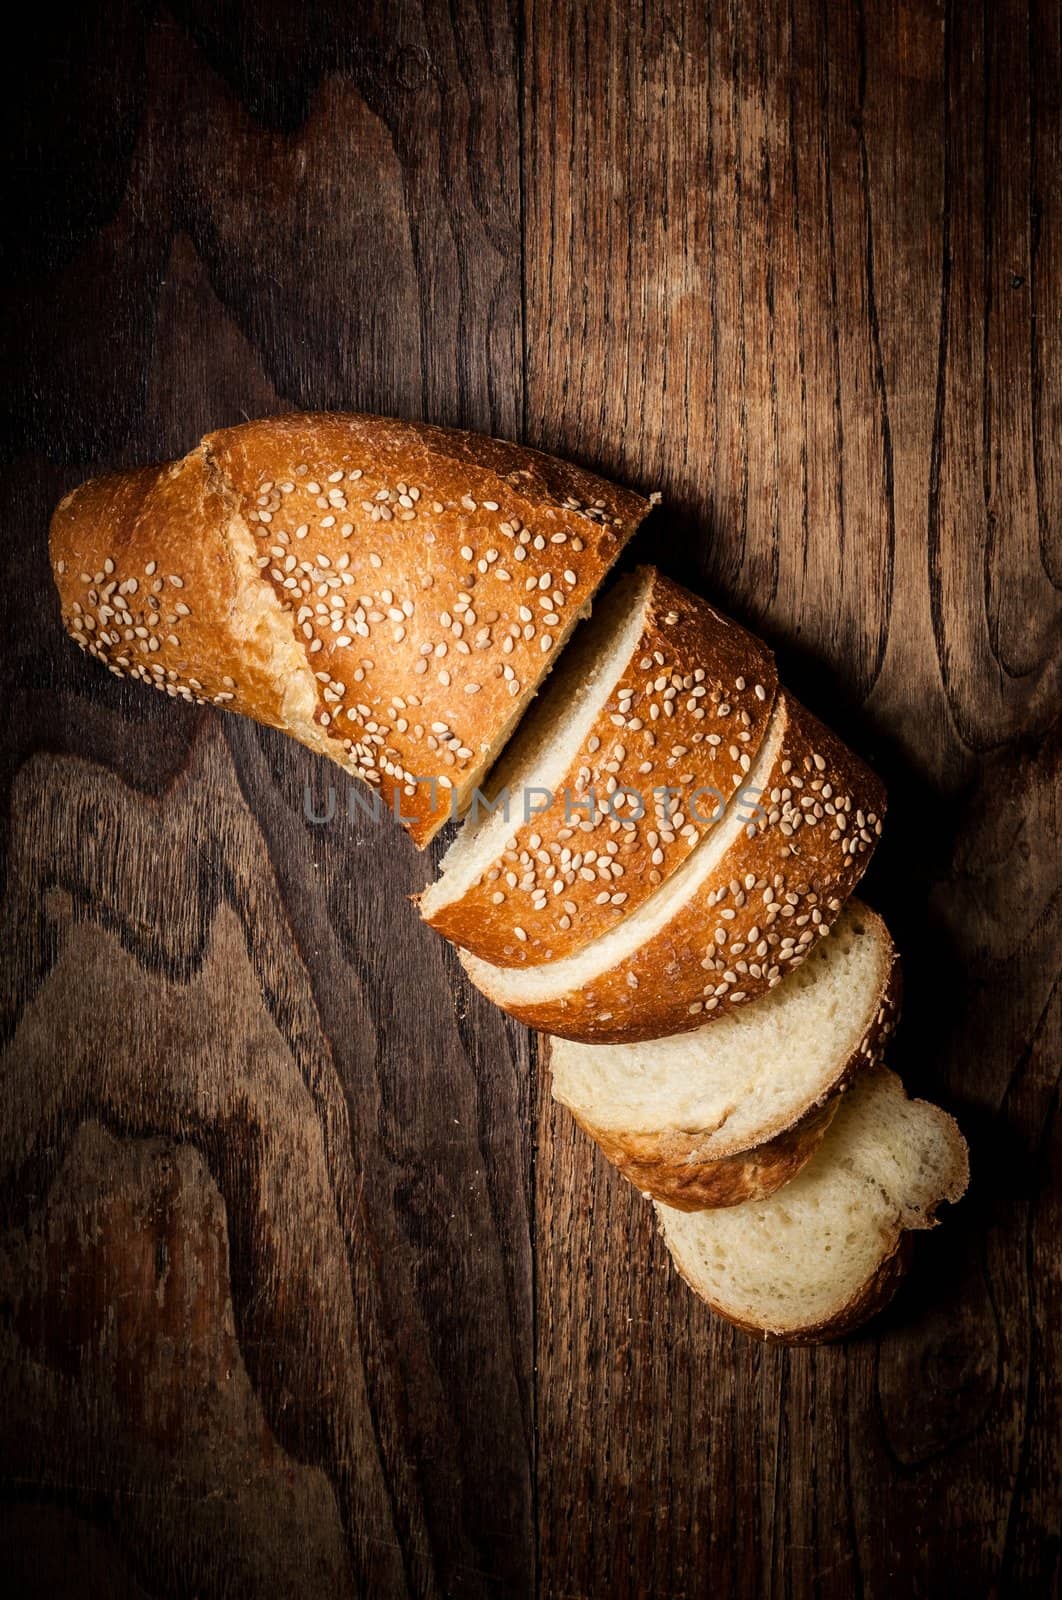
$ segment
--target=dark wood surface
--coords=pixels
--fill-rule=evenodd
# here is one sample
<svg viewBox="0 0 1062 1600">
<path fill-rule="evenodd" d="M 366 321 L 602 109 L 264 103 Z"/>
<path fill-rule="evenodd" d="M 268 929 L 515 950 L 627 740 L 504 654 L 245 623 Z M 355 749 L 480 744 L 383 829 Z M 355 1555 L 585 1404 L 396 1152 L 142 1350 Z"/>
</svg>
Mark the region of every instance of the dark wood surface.
<svg viewBox="0 0 1062 1600">
<path fill-rule="evenodd" d="M 825 1596 L 1048 1595 L 1058 1588 L 1062 1414 L 1059 1137 L 1062 147 L 1060 11 L 1049 3 L 574 4 L 133 4 L 38 12 L 32 47 L 8 58 L 9 235 L 4 259 L 5 955 L 0 1162 L 0 1545 L 13 1593 L 45 1596 Z M 713 1320 L 671 1272 L 644 1206 L 551 1103 L 540 1047 L 467 990 L 455 961 L 408 904 L 430 865 L 388 826 L 308 823 L 303 804 L 336 776 L 270 731 L 154 697 L 104 675 L 62 638 L 45 559 L 46 518 L 59 493 L 94 470 L 182 453 L 208 427 L 289 407 L 390 411 L 522 437 L 667 497 L 646 555 L 764 631 L 793 686 L 885 772 L 893 811 L 866 891 L 891 920 L 906 961 L 907 1013 L 893 1057 L 909 1084 L 957 1112 L 974 1149 L 971 1196 L 919 1249 L 914 1273 L 887 1316 L 842 1347 L 792 1352 L 760 1346 Z"/>
</svg>

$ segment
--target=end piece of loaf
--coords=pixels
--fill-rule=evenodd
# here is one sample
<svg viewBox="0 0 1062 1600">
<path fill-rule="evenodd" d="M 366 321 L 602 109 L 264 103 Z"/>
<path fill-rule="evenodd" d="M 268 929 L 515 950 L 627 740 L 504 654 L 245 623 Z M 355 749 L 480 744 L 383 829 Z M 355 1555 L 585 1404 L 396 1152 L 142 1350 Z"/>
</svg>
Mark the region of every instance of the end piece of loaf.
<svg viewBox="0 0 1062 1600">
<path fill-rule="evenodd" d="M 661 887 L 626 919 L 573 957 L 530 969 L 500 968 L 463 952 L 462 960 L 473 982 L 493 1001 L 525 1024 L 560 1037 L 594 1043 L 620 1043 L 659 1038 L 693 1029 L 774 987 L 806 957 L 830 927 L 867 866 L 881 830 L 885 794 L 878 777 L 791 696 L 779 690 L 771 724 L 745 786 L 731 802 L 723 818 Z M 742 797 L 749 791 L 760 797 L 754 810 Z"/>
<path fill-rule="evenodd" d="M 557 1039 L 551 1044 L 552 1092 L 625 1175 L 642 1191 L 682 1211 L 736 1205 L 771 1193 L 789 1181 L 815 1153 L 838 1106 L 838 1098 L 859 1069 L 879 1059 L 899 1015 L 899 966 L 893 943 L 880 916 L 852 898 L 827 937 L 818 942 L 808 959 L 767 995 L 694 1032 L 639 1044 L 588 1045 Z"/>
<path fill-rule="evenodd" d="M 681 864 L 723 814 L 723 808 L 747 777 L 766 733 L 777 687 L 776 669 L 768 647 L 702 600 L 649 568 L 618 583 L 574 638 L 541 699 L 528 714 L 491 778 L 489 793 L 498 810 L 470 815 L 442 863 L 442 876 L 421 895 L 420 912 L 436 930 L 479 957 L 502 966 L 535 965 L 574 954 L 632 912 Z"/>
<path fill-rule="evenodd" d="M 664 1239 L 680 1273 L 712 1309 L 747 1331 L 782 1342 L 817 1343 L 841 1336 L 868 1319 L 890 1299 L 908 1259 L 907 1231 L 933 1227 L 937 1207 L 944 1201 L 957 1201 L 966 1190 L 969 1174 L 967 1144 L 952 1117 L 923 1100 L 909 1100 L 898 1077 L 879 1065 L 859 1074 L 842 1100 L 816 1152 L 792 1181 L 770 1197 L 725 1210 L 689 1213 L 658 1204 L 657 1213 Z"/>
<path fill-rule="evenodd" d="M 473 434 L 370 416 L 311 414 L 266 419 L 210 434 L 182 461 L 90 481 L 63 498 L 51 523 L 51 555 L 65 625 L 79 644 L 113 670 L 180 697 L 223 706 L 284 730 L 368 783 L 423 847 L 468 798 L 498 754 L 617 555 L 649 509 L 647 500 L 538 452 Z"/>
</svg>

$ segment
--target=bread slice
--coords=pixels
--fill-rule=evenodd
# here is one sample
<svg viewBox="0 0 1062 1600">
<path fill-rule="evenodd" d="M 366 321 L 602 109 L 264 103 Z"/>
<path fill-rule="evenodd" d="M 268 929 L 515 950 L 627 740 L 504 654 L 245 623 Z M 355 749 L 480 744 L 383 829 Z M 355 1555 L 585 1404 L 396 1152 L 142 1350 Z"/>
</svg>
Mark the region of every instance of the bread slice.
<svg viewBox="0 0 1062 1600">
<path fill-rule="evenodd" d="M 932 1227 L 941 1201 L 958 1201 L 968 1185 L 968 1151 L 953 1118 L 924 1100 L 909 1100 L 898 1077 L 878 1065 L 856 1076 L 814 1155 L 792 1181 L 772 1196 L 729 1209 L 689 1213 L 657 1204 L 662 1233 L 679 1272 L 712 1309 L 748 1331 L 783 1342 L 814 1343 L 838 1337 L 866 1320 L 890 1298 L 909 1257 L 907 1231 Z"/>
<path fill-rule="evenodd" d="M 77 643 L 114 670 L 182 698 L 218 704 L 284 730 L 367 782 L 422 846 L 467 800 L 496 758 L 624 544 L 649 509 L 648 501 L 543 454 L 478 435 L 369 416 L 318 414 L 274 417 L 210 434 L 182 461 L 88 482 L 62 500 L 52 520 L 51 555 L 65 623 Z"/>
<path fill-rule="evenodd" d="M 881 829 L 885 793 L 877 777 L 790 695 L 780 690 L 767 734 L 745 786 L 732 800 L 724 816 L 665 883 L 617 927 L 568 959 L 530 968 L 501 968 L 464 953 L 461 958 L 472 980 L 489 998 L 525 1024 L 563 1038 L 596 1043 L 628 1043 L 689 1031 L 772 988 L 807 955 L 832 924 L 869 861 Z"/>
<path fill-rule="evenodd" d="M 879 1059 L 899 1012 L 899 966 L 891 938 L 879 915 L 852 898 L 827 937 L 817 943 L 808 959 L 765 997 L 695 1031 L 640 1044 L 589 1045 L 554 1039 L 551 1050 L 553 1093 L 628 1178 L 645 1193 L 683 1210 L 735 1205 L 770 1193 L 790 1180 L 818 1148 L 838 1103 L 836 1098 L 858 1068 Z"/>
<path fill-rule="evenodd" d="M 572 955 L 630 914 L 682 863 L 722 815 L 725 804 L 746 779 L 766 733 L 777 687 L 776 667 L 767 647 L 705 602 L 649 568 L 621 581 L 576 635 L 541 699 L 525 719 L 489 782 L 490 798 L 497 809 L 470 815 L 442 863 L 442 876 L 420 897 L 421 914 L 435 929 L 483 959 L 502 966 L 531 965 Z"/>
</svg>

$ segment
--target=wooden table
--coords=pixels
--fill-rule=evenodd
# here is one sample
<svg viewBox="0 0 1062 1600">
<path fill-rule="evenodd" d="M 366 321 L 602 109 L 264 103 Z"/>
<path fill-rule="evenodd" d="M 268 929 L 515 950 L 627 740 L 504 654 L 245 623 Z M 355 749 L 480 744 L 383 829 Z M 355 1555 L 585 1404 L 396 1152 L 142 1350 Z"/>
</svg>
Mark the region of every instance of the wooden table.
<svg viewBox="0 0 1062 1600">
<path fill-rule="evenodd" d="M 42 9 L 36 46 L 7 61 L 14 118 L 5 365 L 6 845 L 0 1362 L 3 1561 L 20 1595 L 665 1597 L 1047 1595 L 1058 1578 L 1062 1410 L 1059 1139 L 1062 140 L 1059 11 L 1050 2 L 644 5 L 545 1 L 376 5 L 117 1 Z M 46 562 L 46 519 L 60 492 L 98 469 L 180 454 L 208 427 L 291 407 L 371 409 L 521 437 L 667 497 L 648 555 L 764 632 L 794 686 L 887 775 L 892 815 L 866 893 L 888 914 L 906 960 L 907 1007 L 893 1059 L 913 1089 L 942 1098 L 971 1137 L 971 1195 L 919 1249 L 915 1273 L 886 1317 L 842 1347 L 793 1352 L 759 1346 L 712 1319 L 671 1271 L 645 1207 L 553 1106 L 537 1044 L 478 999 L 407 900 L 433 866 L 388 826 L 305 820 L 331 775 L 307 752 L 239 720 L 170 703 L 105 675 L 62 637 Z"/>
</svg>

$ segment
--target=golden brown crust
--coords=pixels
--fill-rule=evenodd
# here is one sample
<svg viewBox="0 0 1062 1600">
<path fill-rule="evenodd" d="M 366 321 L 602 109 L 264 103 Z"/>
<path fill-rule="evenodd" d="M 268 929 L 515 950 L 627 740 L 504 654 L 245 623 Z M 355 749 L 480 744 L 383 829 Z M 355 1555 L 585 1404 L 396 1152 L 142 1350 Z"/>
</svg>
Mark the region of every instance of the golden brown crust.
<svg viewBox="0 0 1062 1600">
<path fill-rule="evenodd" d="M 678 1210 L 691 1211 L 727 1207 L 769 1195 L 792 1179 L 815 1153 L 857 1071 L 880 1061 L 899 1018 L 902 991 L 901 968 L 894 948 L 868 1024 L 858 1044 L 813 1101 L 782 1125 L 776 1122 L 763 1125 L 757 1144 L 706 1159 L 702 1154 L 706 1139 L 705 1130 L 630 1131 L 598 1128 L 583 1112 L 569 1105 L 573 1118 L 641 1192 Z"/>
<path fill-rule="evenodd" d="M 183 461 L 82 486 L 62 502 L 52 523 L 52 556 L 65 622 L 79 642 L 115 669 L 187 697 L 208 700 L 282 728 L 368 781 L 423 846 L 462 803 L 539 684 L 625 542 L 649 509 L 648 502 L 566 463 L 494 439 L 375 417 L 317 414 L 272 418 L 211 434 Z M 519 614 L 532 584 L 554 609 L 535 608 L 529 624 Z"/>
<path fill-rule="evenodd" d="M 51 524 L 50 552 L 65 625 L 76 642 L 119 674 L 134 677 L 181 698 L 227 705 L 234 701 L 233 639 L 222 620 L 236 612 L 244 576 L 236 556 L 219 534 L 229 514 L 230 500 L 200 448 L 179 462 L 89 481 L 68 495 L 57 508 Z M 258 721 L 284 727 L 282 691 L 267 627 L 248 639 L 240 666 L 240 694 Z"/>
<path fill-rule="evenodd" d="M 522 826 L 517 816 L 506 847 L 475 885 L 455 901 L 424 912 L 426 922 L 455 943 L 500 966 L 535 965 L 576 953 L 642 903 L 687 857 L 746 778 L 767 730 L 777 688 L 777 671 L 768 647 L 704 601 L 658 573 L 651 573 L 645 605 L 645 626 L 628 662 L 563 779 L 555 785 L 553 805 Z M 653 793 L 663 785 L 674 788 L 674 796 Z"/>
<path fill-rule="evenodd" d="M 661 1134 L 643 1133 L 620 1134 L 595 1128 L 577 1112 L 571 1112 L 580 1126 L 594 1139 L 608 1159 L 646 1196 L 655 1198 L 676 1209 L 689 1212 L 728 1207 L 766 1197 L 791 1180 L 816 1151 L 838 1107 L 832 1098 L 805 1114 L 791 1129 L 753 1148 L 711 1160 L 689 1159 L 696 1135 L 688 1133 Z"/>
<path fill-rule="evenodd" d="M 587 1043 L 635 1042 L 688 1031 L 775 986 L 828 931 L 867 866 L 881 829 L 885 793 L 879 779 L 823 725 L 789 695 L 779 692 L 775 715 L 786 717 L 784 737 L 760 798 L 761 812 L 734 841 L 717 867 L 676 907 L 662 929 L 593 978 L 533 1001 L 516 997 L 506 989 L 506 972 L 461 954 L 469 976 L 486 995 L 528 1027 Z"/>
</svg>

